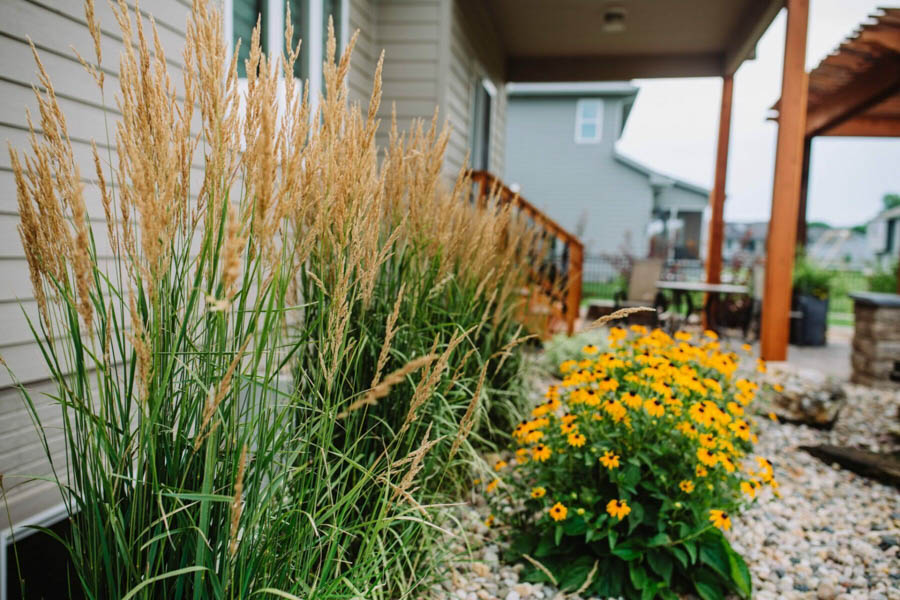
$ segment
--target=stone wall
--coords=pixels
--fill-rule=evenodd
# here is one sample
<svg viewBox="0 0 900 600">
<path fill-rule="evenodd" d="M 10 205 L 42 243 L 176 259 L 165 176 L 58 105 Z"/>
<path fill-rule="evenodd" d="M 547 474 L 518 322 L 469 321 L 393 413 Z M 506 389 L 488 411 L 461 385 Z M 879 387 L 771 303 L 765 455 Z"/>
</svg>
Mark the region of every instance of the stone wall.
<svg viewBox="0 0 900 600">
<path fill-rule="evenodd" d="M 854 298 L 855 324 L 851 362 L 853 372 L 852 381 L 860 384 L 900 389 L 900 296 L 892 294 L 861 293 L 850 295 Z"/>
</svg>

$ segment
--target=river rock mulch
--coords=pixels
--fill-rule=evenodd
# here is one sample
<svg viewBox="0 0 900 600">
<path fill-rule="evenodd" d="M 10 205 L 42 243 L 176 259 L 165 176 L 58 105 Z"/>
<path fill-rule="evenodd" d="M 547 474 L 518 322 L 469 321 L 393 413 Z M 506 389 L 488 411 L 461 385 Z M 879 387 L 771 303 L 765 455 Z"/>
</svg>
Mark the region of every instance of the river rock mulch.
<svg viewBox="0 0 900 600">
<path fill-rule="evenodd" d="M 890 431 L 895 431 L 900 405 L 900 393 L 846 385 L 848 404 L 831 432 L 760 419 L 759 454 L 773 458 L 782 498 L 767 497 L 734 520 L 730 538 L 736 550 L 744 554 L 754 578 L 755 597 L 760 600 L 785 599 L 858 600 L 900 600 L 900 491 L 822 462 L 797 448 L 803 445 L 830 444 L 860 447 L 875 451 L 897 451 L 900 445 Z M 578 595 L 566 595 L 550 586 L 519 582 L 520 566 L 501 563 L 502 541 L 483 522 L 489 512 L 483 498 L 474 493 L 467 504 L 450 509 L 457 527 L 445 546 L 453 556 L 442 583 L 433 585 L 434 597 L 462 600 L 578 600 Z"/>
</svg>

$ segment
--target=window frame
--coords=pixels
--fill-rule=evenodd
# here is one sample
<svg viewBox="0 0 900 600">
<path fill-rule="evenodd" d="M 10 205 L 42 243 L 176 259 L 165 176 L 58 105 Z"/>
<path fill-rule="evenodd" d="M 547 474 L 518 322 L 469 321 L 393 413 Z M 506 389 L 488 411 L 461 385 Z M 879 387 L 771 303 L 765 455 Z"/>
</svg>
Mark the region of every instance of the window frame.
<svg viewBox="0 0 900 600">
<path fill-rule="evenodd" d="M 494 130 L 494 110 L 497 99 L 497 86 L 485 75 L 479 74 L 474 79 L 470 101 L 469 149 L 470 153 L 471 167 L 477 169 L 490 170 L 492 155 L 491 149 Z M 476 139 L 479 135 L 479 131 L 484 123 L 479 123 L 481 114 L 476 114 L 483 107 L 479 102 L 479 98 L 482 94 L 486 104 L 486 126 L 483 139 L 484 145 L 484 157 L 477 156 L 475 147 Z M 482 159 L 479 165 L 474 164 L 478 158 Z"/>
<path fill-rule="evenodd" d="M 601 142 L 603 138 L 603 124 L 605 112 L 605 101 L 600 98 L 583 98 L 576 101 L 574 140 L 576 144 L 597 144 Z M 592 137 L 586 137 L 582 135 L 582 126 L 589 123 L 593 123 L 596 129 L 596 134 Z M 586 117 L 583 113 L 583 107 L 589 104 L 597 104 L 597 114 L 593 117 Z"/>
<path fill-rule="evenodd" d="M 309 68 L 308 76 L 311 108 L 311 114 L 314 114 L 318 99 L 323 90 L 323 74 L 322 63 L 324 59 L 325 29 L 311 26 L 307 36 L 301 33 L 303 40 L 300 53 L 307 53 Z M 265 21 L 263 29 L 267 48 L 281 48 L 284 44 L 285 12 L 286 0 L 263 0 L 265 7 Z M 226 42 L 226 61 L 231 62 L 234 46 L 234 0 L 223 0 L 223 10 L 224 24 L 223 31 Z M 350 0 L 338 0 L 340 9 L 339 22 L 334 25 L 339 40 L 338 55 L 342 54 L 348 45 Z M 324 22 L 324 0 L 308 0 L 306 4 L 306 12 L 303 16 L 304 22 L 311 24 Z M 249 40 L 241 42 L 250 44 Z M 294 79 L 303 84 L 299 78 Z"/>
</svg>

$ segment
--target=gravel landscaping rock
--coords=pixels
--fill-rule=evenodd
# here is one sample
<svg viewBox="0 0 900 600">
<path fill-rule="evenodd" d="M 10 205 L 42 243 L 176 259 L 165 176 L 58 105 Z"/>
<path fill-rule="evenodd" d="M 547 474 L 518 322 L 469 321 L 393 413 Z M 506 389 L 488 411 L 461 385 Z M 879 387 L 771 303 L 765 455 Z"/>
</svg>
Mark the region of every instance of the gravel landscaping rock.
<svg viewBox="0 0 900 600">
<path fill-rule="evenodd" d="M 900 447 L 891 432 L 900 408 L 900 392 L 845 385 L 847 403 L 832 431 L 773 422 L 761 417 L 758 454 L 772 458 L 782 498 L 766 497 L 735 519 L 729 537 L 736 551 L 744 555 L 753 575 L 755 596 L 758 600 L 791 599 L 846 600 L 900 600 L 900 493 L 894 489 L 827 464 L 798 449 L 800 445 L 831 444 L 857 447 L 879 452 L 897 451 Z M 550 586 L 519 582 L 520 565 L 501 564 L 499 538 L 482 523 L 489 513 L 483 499 L 474 493 L 467 504 L 449 509 L 456 523 L 454 538 L 448 536 L 447 547 L 452 557 L 443 582 L 434 586 L 435 597 L 468 600 L 577 600 L 579 596 L 568 596 Z"/>
</svg>

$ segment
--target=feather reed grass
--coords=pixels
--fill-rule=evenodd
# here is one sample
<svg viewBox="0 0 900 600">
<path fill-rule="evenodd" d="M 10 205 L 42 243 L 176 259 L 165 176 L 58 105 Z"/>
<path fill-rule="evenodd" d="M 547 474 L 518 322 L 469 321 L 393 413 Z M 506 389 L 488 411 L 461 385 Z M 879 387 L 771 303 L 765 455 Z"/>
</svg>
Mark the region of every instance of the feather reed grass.
<svg viewBox="0 0 900 600">
<path fill-rule="evenodd" d="M 292 79 L 300 45 L 268 57 L 261 49 L 258 27 L 250 43 L 246 93 L 239 95 L 236 58 L 227 62 L 221 15 L 206 0 L 194 0 L 184 51 L 183 99 L 177 98 L 159 37 L 118 0 L 112 7 L 123 41 L 115 100 L 122 115 L 114 124 L 114 160 L 104 161 L 94 146 L 93 165 L 107 223 L 103 234 L 88 227 L 81 176 L 51 80 L 35 51 L 42 91 L 37 91 L 39 114 L 26 152 L 10 148 L 21 221 L 19 226 L 40 315 L 30 324 L 58 390 L 67 462 L 53 466 L 72 521 L 72 534 L 63 540 L 75 566 L 70 580 L 90 598 L 232 598 L 261 594 L 315 598 L 350 597 L 392 598 L 422 595 L 435 571 L 435 507 L 465 485 L 479 444 L 490 444 L 492 425 L 503 428 L 518 417 L 521 328 L 516 320 L 529 260 L 540 246 L 524 222 L 496 201 L 479 208 L 468 201 L 471 184 L 463 173 L 449 185 L 439 176 L 449 134 L 435 118 L 400 134 L 394 121 L 382 160 L 375 139 L 381 86 L 379 61 L 367 110 L 348 102 L 346 83 L 353 44 L 338 58 L 332 29 L 324 64 L 325 92 L 312 115 L 310 97 Z M 82 63 L 104 97 L 99 28 L 92 0 L 84 9 L 97 56 Z M 101 258 L 94 235 L 107 235 L 114 260 Z M 35 404 L 23 385 L 24 400 L 40 424 Z M 190 182 L 197 163 L 203 164 L 200 185 Z"/>
</svg>

